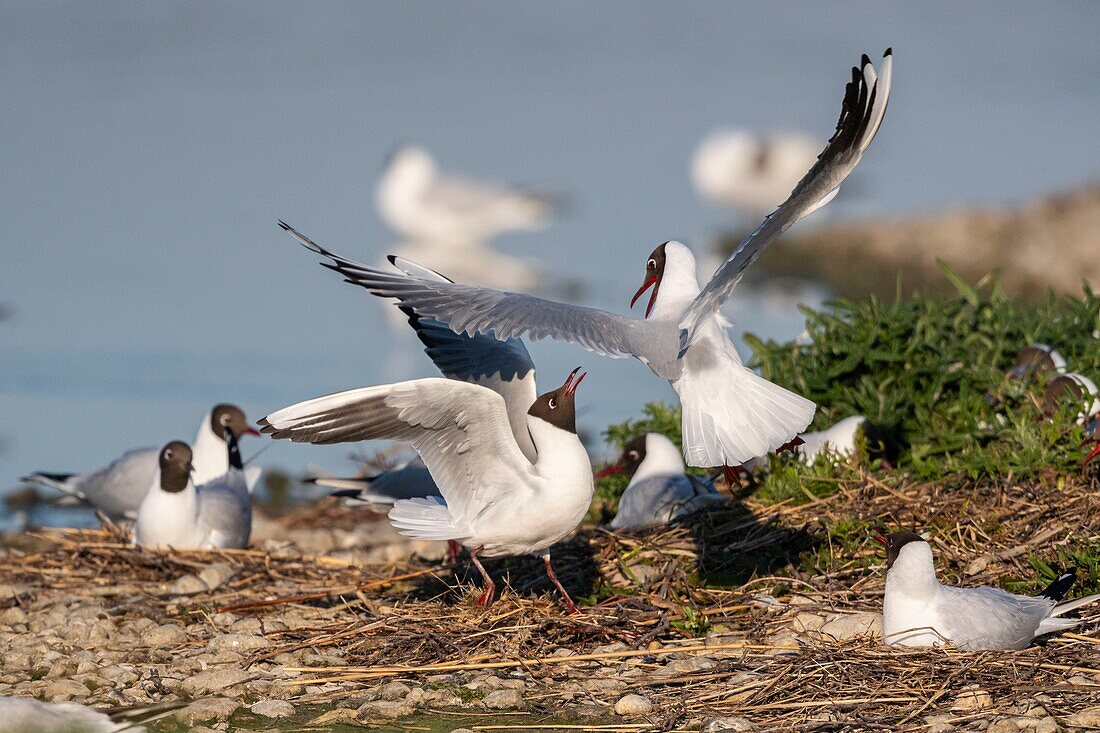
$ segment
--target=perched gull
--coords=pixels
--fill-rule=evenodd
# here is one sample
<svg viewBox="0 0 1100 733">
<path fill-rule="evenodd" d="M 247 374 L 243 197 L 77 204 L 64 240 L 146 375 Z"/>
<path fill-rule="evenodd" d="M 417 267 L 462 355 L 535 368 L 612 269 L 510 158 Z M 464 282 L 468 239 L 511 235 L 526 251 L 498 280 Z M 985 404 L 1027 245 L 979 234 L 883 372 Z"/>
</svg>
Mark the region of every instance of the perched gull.
<svg viewBox="0 0 1100 733">
<path fill-rule="evenodd" d="M 584 377 L 576 369 L 559 389 L 540 395 L 526 411 L 525 422 L 536 453 L 534 461 L 525 455 L 512 429 L 508 407 L 499 393 L 476 384 L 450 379 L 431 378 L 356 389 L 310 400 L 278 411 L 261 420 L 262 431 L 278 439 L 324 444 L 376 439 L 392 439 L 411 443 L 425 462 L 443 497 L 397 501 L 389 515 L 392 524 L 406 536 L 431 540 L 455 540 L 471 549 L 471 559 L 487 583 L 478 603 L 490 604 L 496 588 L 478 557 L 536 554 L 543 558 L 548 576 L 559 590 L 570 613 L 578 611 L 552 570 L 549 547 L 573 533 L 590 506 L 593 488 L 591 463 L 575 429 L 575 390 Z"/>
<path fill-rule="evenodd" d="M 881 448 L 882 436 L 877 427 L 863 415 L 854 415 L 843 419 L 823 430 L 803 433 L 799 436 L 800 442 L 792 448 L 796 456 L 806 464 L 812 464 L 818 455 L 827 452 L 843 458 L 855 455 L 859 447 L 860 439 L 864 440 L 872 453 L 876 453 Z"/>
<path fill-rule="evenodd" d="M 134 536 L 136 545 L 150 547 L 185 549 L 246 548 L 250 539 L 252 515 L 250 494 L 244 478 L 243 467 L 235 435 L 228 427 L 225 432 L 229 467 L 222 476 L 196 487 L 192 478 L 193 450 L 185 443 L 173 440 L 159 452 L 157 476 L 139 507 Z"/>
<path fill-rule="evenodd" d="M 632 304 L 650 287 L 654 288 L 643 321 L 594 309 L 563 304 L 532 296 L 398 274 L 353 262 L 332 253 L 280 222 L 301 244 L 333 261 L 326 265 L 378 296 L 392 297 L 419 314 L 445 323 L 457 332 L 493 334 L 498 340 L 524 336 L 574 341 L 589 350 L 615 358 L 635 357 L 671 384 L 681 399 L 685 456 L 691 466 L 734 466 L 788 443 L 812 421 L 814 403 L 767 381 L 745 368 L 726 331 L 729 324 L 718 310 L 763 248 L 802 217 L 831 201 L 878 131 L 886 109 L 890 84 L 892 54 L 886 51 L 880 77 L 865 55 L 847 86 L 837 130 L 815 164 L 784 203 L 748 237 L 702 289 L 697 284 L 693 252 L 679 242 L 668 242 L 655 249 L 647 261 L 645 281 L 632 300 Z"/>
<path fill-rule="evenodd" d="M 160 448 L 143 448 L 129 451 L 104 468 L 91 472 L 76 474 L 37 473 L 24 477 L 24 481 L 54 489 L 89 504 L 113 519 L 134 519 L 147 490 L 153 483 L 157 471 Z M 200 484 L 224 475 L 228 469 L 227 454 L 224 431 L 229 428 L 238 439 L 244 435 L 259 435 L 258 431 L 248 425 L 244 412 L 237 406 L 230 404 L 218 404 L 203 418 L 193 445 L 194 481 Z M 249 469 L 250 487 L 258 477 L 258 470 Z"/>
<path fill-rule="evenodd" d="M 122 733 L 143 733 L 146 729 L 140 725 L 167 716 L 187 703 L 166 703 L 122 709 L 118 708 L 100 710 L 74 703 L 48 703 L 29 698 L 0 696 L 0 729 L 6 733 Z"/>
<path fill-rule="evenodd" d="M 387 224 L 407 240 L 445 247 L 460 247 L 481 244 L 495 236 L 509 231 L 537 229 L 543 226 L 553 213 L 554 201 L 549 197 L 517 188 L 500 187 L 441 175 L 431 155 L 421 147 L 407 146 L 394 151 L 377 185 L 376 202 L 380 213 Z"/>
<path fill-rule="evenodd" d="M 1020 350 L 1017 354 L 1016 365 L 1007 373 L 1010 378 L 1030 381 L 1038 376 L 1053 372 L 1055 374 L 1065 374 L 1067 363 L 1061 353 L 1046 344 L 1034 343 Z"/>
<path fill-rule="evenodd" d="M 705 504 L 724 501 L 711 484 L 686 474 L 681 452 L 667 437 L 658 433 L 650 433 L 633 438 L 627 442 L 618 460 L 598 473 L 597 477 L 623 473 L 631 479 L 620 499 L 617 513 L 608 526 L 615 530 L 630 530 L 665 524 L 700 508 Z"/>
<path fill-rule="evenodd" d="M 1064 573 L 1037 596 L 1017 595 L 992 587 L 958 588 L 941 584 L 936 577 L 930 545 L 917 534 L 904 531 L 887 534 L 881 529 L 876 538 L 887 547 L 887 576 L 883 612 L 883 637 L 887 644 L 910 646 L 934 646 L 949 642 L 964 650 L 1025 648 L 1035 637 L 1072 628 L 1079 624 L 1081 620 L 1061 617 L 1065 613 L 1100 599 L 1098 594 L 1059 604 L 1076 579 L 1076 569 Z"/>
<path fill-rule="evenodd" d="M 728 130 L 711 133 L 697 147 L 692 160 L 692 178 L 698 194 L 712 203 L 738 210 L 754 216 L 772 210 L 782 202 L 816 160 L 818 150 L 816 142 L 806 135 L 790 133 L 762 136 L 743 130 Z"/>
</svg>

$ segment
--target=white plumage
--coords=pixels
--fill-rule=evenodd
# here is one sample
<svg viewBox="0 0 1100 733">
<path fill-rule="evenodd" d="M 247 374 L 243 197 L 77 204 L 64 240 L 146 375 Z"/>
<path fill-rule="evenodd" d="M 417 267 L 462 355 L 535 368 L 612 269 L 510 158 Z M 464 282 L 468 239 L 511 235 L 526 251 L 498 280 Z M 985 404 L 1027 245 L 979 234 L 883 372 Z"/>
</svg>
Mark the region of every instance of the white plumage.
<svg viewBox="0 0 1100 733">
<path fill-rule="evenodd" d="M 648 287 L 655 288 L 644 321 L 593 309 L 559 303 L 532 296 L 382 271 L 335 255 L 281 222 L 304 246 L 332 260 L 329 266 L 376 295 L 394 298 L 420 315 L 445 323 L 456 332 L 493 334 L 498 340 L 524 336 L 574 341 L 589 350 L 615 358 L 635 357 L 671 384 L 681 398 L 685 457 L 692 466 L 737 465 L 791 441 L 812 420 L 814 404 L 765 380 L 744 367 L 726 332 L 728 324 L 718 310 L 760 251 L 794 223 L 832 198 L 871 142 L 883 119 L 889 94 L 892 55 L 886 51 L 880 78 L 866 57 L 848 85 L 837 130 L 815 164 L 783 204 L 759 226 L 701 289 L 696 278 L 694 258 L 688 248 L 674 241 L 657 248 L 648 260 L 645 283 L 635 299 Z"/>
<path fill-rule="evenodd" d="M 898 532 L 878 539 L 887 545 L 889 556 L 883 612 L 883 637 L 886 644 L 910 646 L 934 646 L 950 642 L 964 650 L 1024 648 L 1039 636 L 1079 626 L 1080 619 L 1060 618 L 1064 613 L 1100 599 L 1100 594 L 1060 604 L 1056 601 L 1067 589 L 1072 577 L 1067 574 L 1044 592 L 1050 595 L 1028 596 L 1013 594 L 994 587 L 960 588 L 940 584 L 936 577 L 930 545 L 914 533 Z"/>
<path fill-rule="evenodd" d="M 815 161 L 818 151 L 816 142 L 808 135 L 792 133 L 761 136 L 742 129 L 713 132 L 701 141 L 694 154 L 692 162 L 692 179 L 698 193 L 712 203 L 756 215 L 772 210 L 783 201 Z"/>
<path fill-rule="evenodd" d="M 145 729 L 140 723 L 151 722 L 178 709 L 183 704 L 164 704 L 138 707 L 127 709 L 99 710 L 74 703 L 48 703 L 29 698 L 0 696 L 0 729 L 5 733 L 122 733 L 144 733 Z"/>
</svg>

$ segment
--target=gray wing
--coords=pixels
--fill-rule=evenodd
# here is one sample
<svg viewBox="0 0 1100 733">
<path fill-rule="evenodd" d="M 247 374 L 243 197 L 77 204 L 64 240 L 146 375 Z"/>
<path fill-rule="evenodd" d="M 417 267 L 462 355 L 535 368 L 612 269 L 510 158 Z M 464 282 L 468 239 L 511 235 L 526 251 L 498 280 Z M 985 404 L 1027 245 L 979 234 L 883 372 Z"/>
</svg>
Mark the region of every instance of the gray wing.
<svg viewBox="0 0 1100 733">
<path fill-rule="evenodd" d="M 106 468 L 77 477 L 70 482 L 78 495 L 93 506 L 111 517 L 121 517 L 134 518 L 140 504 L 156 475 L 158 448 L 143 448 L 129 451 L 115 460 Z"/>
<path fill-rule="evenodd" d="M 943 634 L 963 650 L 1024 648 L 1032 641 L 1043 619 L 1050 615 L 1056 602 L 1048 598 L 1016 595 L 994 587 L 964 588 L 941 586 L 942 596 L 938 607 Z"/>
<path fill-rule="evenodd" d="M 373 505 L 392 505 L 395 501 L 441 495 L 429 471 L 421 462 L 417 465 L 411 465 L 381 473 L 373 477 L 357 478 L 318 478 L 310 480 L 317 485 L 340 489 L 333 495 L 343 497 L 351 503 Z"/>
<path fill-rule="evenodd" d="M 703 318 L 717 310 L 739 282 L 745 270 L 767 246 L 800 219 L 828 203 L 838 193 L 840 185 L 852 171 L 875 136 L 882 122 L 889 98 L 892 70 L 892 50 L 887 49 L 881 65 L 881 75 L 877 74 L 868 57 L 863 55 L 860 68 L 853 67 L 851 81 L 847 84 L 840 117 L 834 134 L 812 168 L 795 187 L 789 197 L 752 232 L 717 270 L 683 315 L 680 322 L 680 348 L 682 353 L 691 342 L 696 327 Z"/>
<path fill-rule="evenodd" d="M 500 340 L 525 336 L 534 339 L 550 338 L 577 343 L 587 350 L 614 358 L 645 357 L 652 342 L 664 325 L 673 339 L 676 331 L 669 325 L 623 317 L 603 310 L 565 304 L 524 294 L 408 276 L 402 273 L 387 272 L 346 259 L 325 249 L 280 220 L 280 225 L 308 249 L 331 260 L 323 265 L 343 275 L 347 282 L 358 285 L 379 296 L 394 298 L 417 313 L 445 324 L 454 331 L 469 334 L 489 334 Z"/>
<path fill-rule="evenodd" d="M 629 486 L 621 497 L 617 514 L 609 525 L 613 529 L 635 529 L 667 523 L 673 518 L 677 510 L 696 496 L 696 488 L 685 474 L 659 476 L 643 479 Z"/>
<path fill-rule="evenodd" d="M 402 306 L 402 310 L 425 348 L 425 352 L 445 377 L 481 385 L 495 391 L 504 398 L 515 438 L 525 456 L 533 462 L 538 457 L 526 424 L 526 413 L 537 397 L 533 362 L 523 341 L 517 338 L 501 340 L 490 334 L 473 334 L 457 333 L 449 327 L 432 319 L 422 317 L 410 308 Z M 454 282 L 439 273 L 402 258 L 390 257 L 391 263 L 407 275 L 447 283 Z"/>
<path fill-rule="evenodd" d="M 217 547 L 226 548 L 246 548 L 249 544 L 252 517 L 251 506 L 251 499 L 243 472 L 237 469 L 231 469 L 228 473 L 221 477 L 196 488 L 199 500 L 199 521 L 208 529 L 210 542 Z"/>
</svg>

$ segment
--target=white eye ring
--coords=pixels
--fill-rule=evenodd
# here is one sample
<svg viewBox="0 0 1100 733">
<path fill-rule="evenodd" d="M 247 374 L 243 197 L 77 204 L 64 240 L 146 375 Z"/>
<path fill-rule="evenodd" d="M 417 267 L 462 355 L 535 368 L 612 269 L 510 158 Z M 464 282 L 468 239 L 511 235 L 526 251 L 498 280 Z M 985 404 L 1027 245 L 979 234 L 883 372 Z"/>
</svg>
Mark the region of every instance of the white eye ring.
<svg viewBox="0 0 1100 733">
<path fill-rule="evenodd" d="M 231 418 L 229 414 L 223 414 L 220 421 L 223 426 L 229 426 L 230 422 L 231 422 Z"/>
<path fill-rule="evenodd" d="M 171 459 L 173 455 L 173 453 L 171 449 L 165 451 L 164 456 L 167 459 Z"/>
<path fill-rule="evenodd" d="M 628 455 L 632 460 L 636 460 L 639 456 L 639 452 L 635 450 L 631 450 Z"/>
<path fill-rule="evenodd" d="M 650 268 L 654 268 L 656 267 L 656 263 L 655 259 L 651 258 L 648 260 L 647 267 Z"/>
<path fill-rule="evenodd" d="M 548 402 L 550 409 L 556 409 L 557 405 L 557 403 L 556 399 L 552 398 L 550 398 Z"/>
</svg>

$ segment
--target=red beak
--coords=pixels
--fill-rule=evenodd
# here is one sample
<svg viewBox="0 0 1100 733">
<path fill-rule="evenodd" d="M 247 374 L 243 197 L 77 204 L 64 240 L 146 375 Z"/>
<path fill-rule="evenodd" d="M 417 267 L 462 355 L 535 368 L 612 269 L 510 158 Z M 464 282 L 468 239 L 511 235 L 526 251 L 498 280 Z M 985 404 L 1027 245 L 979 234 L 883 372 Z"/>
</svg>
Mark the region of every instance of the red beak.
<svg viewBox="0 0 1100 733">
<path fill-rule="evenodd" d="M 564 385 L 565 393 L 568 397 L 574 395 L 578 386 L 584 379 L 587 373 L 582 373 L 574 382 L 574 378 L 582 367 L 578 367 L 571 372 Z"/>
<path fill-rule="evenodd" d="M 885 528 L 879 527 L 875 527 L 875 534 L 873 539 L 878 542 L 885 546 L 889 543 L 886 538 L 886 532 Z"/>
<path fill-rule="evenodd" d="M 256 428 L 249 427 L 245 430 L 245 434 L 259 437 L 261 434 Z"/>
<path fill-rule="evenodd" d="M 595 474 L 595 478 L 601 478 L 622 473 L 624 471 L 624 467 L 617 463 L 606 467 Z"/>
<path fill-rule="evenodd" d="M 1100 441 L 1097 441 L 1096 445 L 1085 459 L 1082 465 L 1087 466 L 1093 458 L 1100 454 Z"/>
<path fill-rule="evenodd" d="M 630 307 L 633 308 L 636 302 L 646 290 L 657 284 L 657 277 L 654 275 L 646 278 L 642 285 L 634 295 L 630 303 Z M 645 317 L 648 318 L 653 308 L 658 289 L 655 286 L 646 308 Z"/>
</svg>

